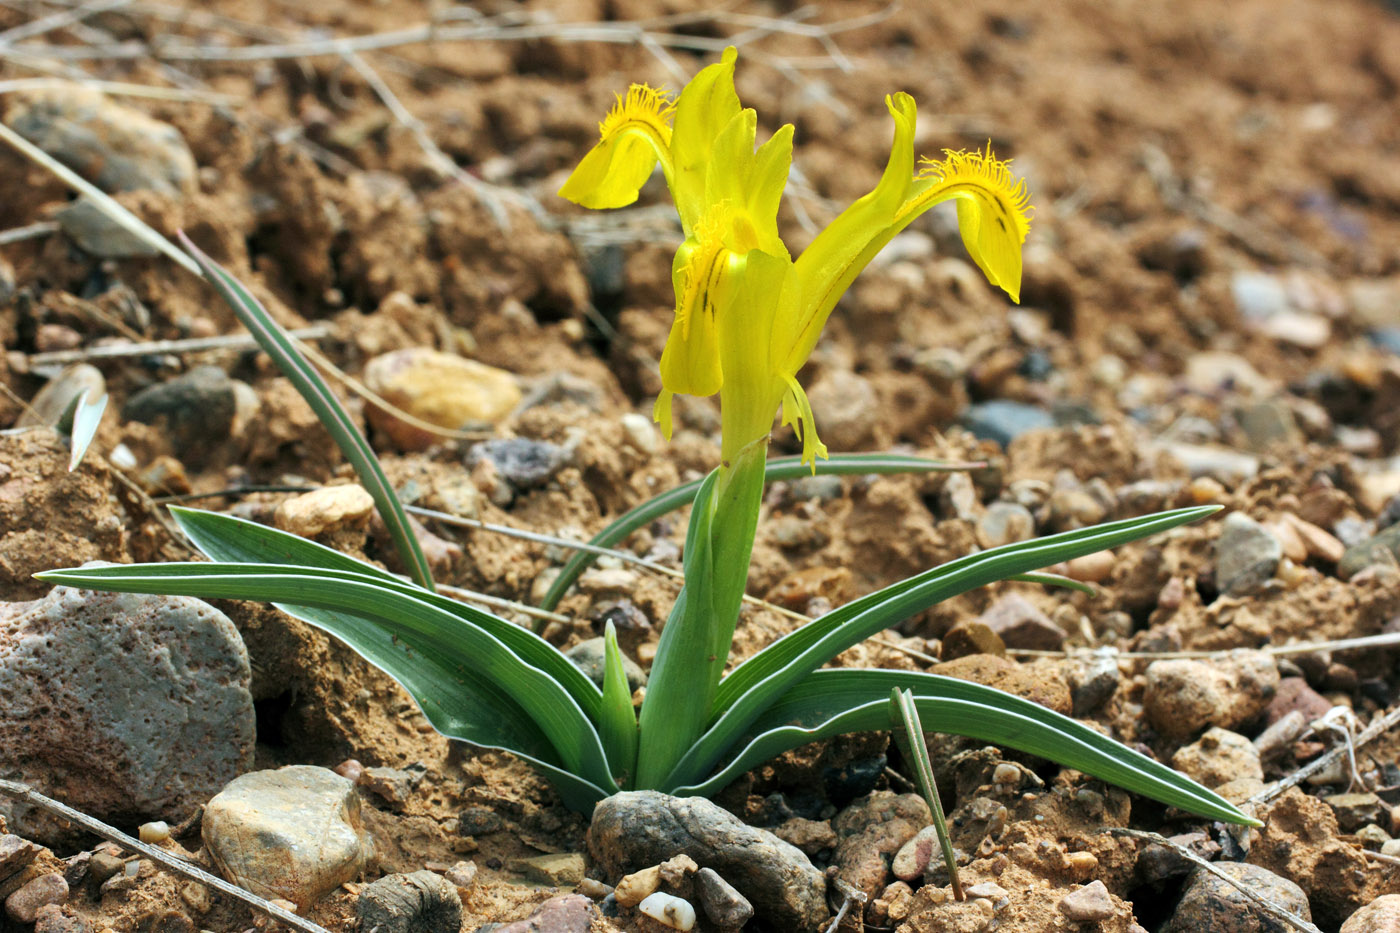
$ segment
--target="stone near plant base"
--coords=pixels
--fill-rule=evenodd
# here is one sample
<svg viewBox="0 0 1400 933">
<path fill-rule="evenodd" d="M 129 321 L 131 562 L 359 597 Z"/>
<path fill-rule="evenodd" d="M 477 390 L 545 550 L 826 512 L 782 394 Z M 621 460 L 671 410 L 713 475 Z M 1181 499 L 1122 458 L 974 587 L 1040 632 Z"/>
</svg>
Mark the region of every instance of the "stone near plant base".
<svg viewBox="0 0 1400 933">
<path fill-rule="evenodd" d="M 365 527 L 374 509 L 373 497 L 357 483 L 326 487 L 292 497 L 279 504 L 274 515 L 274 522 L 279 529 L 307 538 L 314 538 L 324 533 L 352 527 Z"/>
<path fill-rule="evenodd" d="M 1034 605 L 1017 594 L 1009 594 L 996 601 L 989 609 L 982 613 L 978 620 L 999 636 L 1007 648 L 1022 649 L 1057 650 L 1063 646 L 1066 634 Z"/>
<path fill-rule="evenodd" d="M 1187 659 L 1154 661 L 1147 668 L 1143 705 L 1148 721 L 1159 733 L 1172 738 L 1186 738 L 1210 726 L 1233 728 L 1251 720 L 1262 712 L 1273 698 L 1280 682 L 1277 667 L 1272 658 L 1258 651 L 1236 651 L 1223 661 L 1210 663 Z"/>
<path fill-rule="evenodd" d="M 1117 911 L 1110 894 L 1102 881 L 1096 880 L 1065 896 L 1058 904 L 1059 912 L 1072 923 L 1095 923 L 1107 920 L 1113 917 Z"/>
<path fill-rule="evenodd" d="M 592 680 L 601 687 L 603 682 L 605 665 L 605 640 L 601 636 L 584 640 L 566 652 L 566 656 Z M 647 684 L 647 676 L 640 666 L 624 653 L 622 657 L 623 669 L 627 678 L 629 688 L 633 691 Z"/>
<path fill-rule="evenodd" d="M 5 902 L 5 913 L 12 920 L 18 923 L 27 924 L 33 923 L 40 908 L 53 904 L 61 904 L 68 899 L 69 886 L 61 874 L 51 873 L 35 877 L 9 895 Z"/>
<path fill-rule="evenodd" d="M 899 849 L 891 862 L 891 872 L 902 881 L 913 883 L 923 878 L 931 861 L 942 860 L 942 852 L 935 825 L 929 825 L 920 830 Z"/>
<path fill-rule="evenodd" d="M 696 918 L 694 907 L 685 899 L 662 892 L 655 892 L 642 901 L 637 907 L 638 912 L 650 917 L 663 925 L 685 932 L 693 928 Z"/>
<path fill-rule="evenodd" d="M 1216 547 L 1216 583 L 1220 592 L 1229 596 L 1237 596 L 1252 592 L 1274 576 L 1283 555 L 1281 543 L 1259 523 L 1238 511 L 1226 516 Z"/>
<path fill-rule="evenodd" d="M 567 894 L 551 898 L 543 903 L 527 918 L 505 924 L 496 928 L 492 933 L 587 933 L 597 912 L 589 898 L 581 894 Z"/>
<path fill-rule="evenodd" d="M 872 898 L 886 885 L 889 861 L 910 840 L 931 821 L 928 805 L 916 794 L 897 795 L 887 791 L 876 791 L 854 802 L 833 819 L 832 824 L 838 838 L 833 864 L 840 879 Z"/>
<path fill-rule="evenodd" d="M 380 933 L 459 933 L 462 916 L 462 906 L 457 887 L 439 875 L 425 869 L 406 874 L 391 874 L 372 883 L 362 890 L 356 902 L 355 909 L 360 929 Z"/>
<path fill-rule="evenodd" d="M 140 391 L 130 397 L 122 408 L 122 419 L 160 426 L 172 445 L 174 454 L 183 462 L 198 466 L 208 458 L 214 447 L 228 439 L 236 410 L 236 399 L 232 381 L 223 370 L 213 366 L 198 366 L 183 375 Z"/>
<path fill-rule="evenodd" d="M 58 586 L 39 601 L 0 604 L 0 683 L 4 689 L 4 714 L 0 718 L 0 771 L 97 818 L 124 825 L 185 815 L 253 763 L 255 728 L 248 655 L 236 629 L 222 613 L 193 598 L 101 593 Z M 0 796 L 0 814 L 16 833 L 50 845 L 77 838 L 70 825 L 24 804 Z"/>
<path fill-rule="evenodd" d="M 1262 781 L 1264 775 L 1258 751 L 1250 740 L 1239 734 L 1214 726 L 1203 734 L 1196 742 L 1178 749 L 1171 759 L 1171 766 L 1212 790 L 1230 782 L 1246 778 Z"/>
<path fill-rule="evenodd" d="M 1400 933 L 1400 894 L 1387 894 L 1377 898 L 1351 915 L 1340 927 L 1339 933 Z"/>
<path fill-rule="evenodd" d="M 1211 930 L 1228 930 L 1232 933 L 1276 933 L 1285 929 L 1280 923 L 1267 915 L 1233 885 L 1203 869 L 1198 869 L 1188 882 L 1167 929 L 1167 933 L 1198 933 Z M 1284 909 L 1311 922 L 1311 914 L 1307 897 L 1298 885 L 1267 870 L 1254 865 L 1234 862 L 1218 862 L 1216 867 L 1246 887 Z"/>
<path fill-rule="evenodd" d="M 754 913 L 753 907 L 746 898 L 711 868 L 701 868 L 696 877 L 699 900 L 706 915 L 715 925 L 723 929 L 740 929 L 751 919 Z"/>
<path fill-rule="evenodd" d="M 23 97 L 8 110 L 5 120 L 13 129 L 108 193 L 147 189 L 178 196 L 192 187 L 196 173 L 196 163 L 183 137 L 174 126 L 155 119 L 141 111 L 118 104 L 101 93 L 75 84 L 46 89 Z"/>
<path fill-rule="evenodd" d="M 213 861 L 225 877 L 266 898 L 284 898 L 304 908 L 363 872 L 373 856 L 373 842 L 361 823 L 360 799 L 350 781 L 324 768 L 300 765 L 246 774 L 234 780 L 208 803 L 203 817 L 202 835 Z"/>
<path fill-rule="evenodd" d="M 368 387 L 393 405 L 423 421 L 445 428 L 456 429 L 494 425 L 511 413 L 521 401 L 521 392 L 512 373 L 452 354 L 421 347 L 399 350 L 376 357 L 366 365 L 363 378 Z M 369 404 L 365 410 L 372 425 L 387 436 L 402 451 L 422 450 L 444 440 L 441 436 L 418 428 L 375 406 Z"/>
<path fill-rule="evenodd" d="M 649 790 L 615 794 L 597 805 L 588 834 L 588 851 L 601 872 L 611 879 L 684 853 L 702 866 L 714 869 L 750 900 L 758 916 L 777 928 L 814 929 L 828 917 L 825 878 L 799 850 L 766 831 L 749 826 L 704 797 L 676 798 Z"/>
</svg>

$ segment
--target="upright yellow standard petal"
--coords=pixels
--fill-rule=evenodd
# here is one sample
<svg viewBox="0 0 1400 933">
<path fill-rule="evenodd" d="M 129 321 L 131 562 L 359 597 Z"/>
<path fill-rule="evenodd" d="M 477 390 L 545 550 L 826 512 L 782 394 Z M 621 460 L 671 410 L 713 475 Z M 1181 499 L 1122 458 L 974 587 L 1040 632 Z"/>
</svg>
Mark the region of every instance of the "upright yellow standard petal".
<svg viewBox="0 0 1400 933">
<path fill-rule="evenodd" d="M 907 204 L 901 209 L 897 224 L 900 229 L 933 204 L 956 198 L 959 228 L 966 249 L 990 282 L 1006 291 L 1018 304 L 1022 273 L 1021 247 L 1029 231 L 1030 215 L 1029 197 L 1024 180 L 1017 179 L 1010 171 L 1009 162 L 997 159 L 989 146 L 986 152 L 945 151 L 944 160 L 924 160 L 924 167 Z"/>
<path fill-rule="evenodd" d="M 793 372 L 800 368 L 812 351 L 832 309 L 853 280 L 894 234 L 891 224 L 909 192 L 913 179 L 914 156 L 913 143 L 918 108 L 911 96 L 901 92 L 886 98 L 886 104 L 895 124 L 893 143 L 886 168 L 876 188 L 855 202 L 821 232 L 795 262 L 803 287 L 801 318 L 787 325 L 792 334 L 787 368 Z"/>
<path fill-rule="evenodd" d="M 600 141 L 587 153 L 559 191 L 560 195 L 582 206 L 596 209 L 624 207 L 635 202 L 642 187 L 660 160 L 669 182 L 674 173 L 670 151 L 672 132 L 670 121 L 675 109 L 665 91 L 633 84 L 625 97 L 618 95 L 616 104 L 600 124 Z"/>
<path fill-rule="evenodd" d="M 720 133 L 741 108 L 733 80 L 737 51 L 732 47 L 726 49 L 720 62 L 703 68 L 684 88 L 677 103 L 674 129 L 671 139 L 671 150 L 675 171 L 670 180 L 672 196 L 680 216 L 684 233 L 688 238 L 703 217 L 708 200 L 705 195 L 706 175 L 714 144 Z"/>
<path fill-rule="evenodd" d="M 732 249 L 743 253 L 756 248 L 771 255 L 787 257 L 788 251 L 780 236 L 777 224 L 777 213 L 791 163 L 792 126 L 783 127 L 755 152 L 756 112 L 746 108 L 732 118 L 713 143 L 706 174 L 705 197 L 707 205 L 724 204 L 727 208 L 729 229 L 725 235 Z"/>
</svg>

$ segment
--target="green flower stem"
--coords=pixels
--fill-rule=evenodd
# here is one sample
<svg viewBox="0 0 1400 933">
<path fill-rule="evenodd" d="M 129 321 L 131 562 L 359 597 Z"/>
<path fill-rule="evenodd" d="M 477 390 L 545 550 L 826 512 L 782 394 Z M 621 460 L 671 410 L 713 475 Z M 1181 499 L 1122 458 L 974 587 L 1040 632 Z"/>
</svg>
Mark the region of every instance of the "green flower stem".
<svg viewBox="0 0 1400 933">
<path fill-rule="evenodd" d="M 733 463 L 723 465 L 702 484 L 691 513 L 684 556 L 685 583 L 662 632 L 640 716 L 640 736 L 636 788 L 658 788 L 705 728 L 718 684 L 727 659 L 745 587 L 764 485 L 767 444 L 766 438 L 743 449 Z"/>
</svg>

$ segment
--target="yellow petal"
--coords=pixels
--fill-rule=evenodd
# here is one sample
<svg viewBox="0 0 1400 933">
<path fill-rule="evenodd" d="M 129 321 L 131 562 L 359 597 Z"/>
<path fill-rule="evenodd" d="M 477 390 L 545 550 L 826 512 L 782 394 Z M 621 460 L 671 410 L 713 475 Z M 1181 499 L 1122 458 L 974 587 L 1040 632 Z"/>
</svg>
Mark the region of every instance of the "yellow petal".
<svg viewBox="0 0 1400 933">
<path fill-rule="evenodd" d="M 852 204 L 828 226 L 796 260 L 796 268 L 803 287 L 803 317 L 797 328 L 787 362 L 787 371 L 794 372 L 800 368 L 813 349 L 829 315 L 840 297 L 863 268 L 896 232 L 890 225 L 911 187 L 914 161 L 913 146 L 917 109 L 914 100 L 902 91 L 886 99 L 887 107 L 896 124 L 891 153 L 881 180 L 875 189 Z"/>
<path fill-rule="evenodd" d="M 670 440 L 673 433 L 673 419 L 672 410 L 673 392 L 663 388 L 654 405 L 653 412 L 653 420 L 659 424 L 662 433 L 666 440 Z"/>
<path fill-rule="evenodd" d="M 724 51 L 721 61 L 703 69 L 684 87 L 676 106 L 675 121 L 670 143 L 674 172 L 670 179 L 672 195 L 681 218 L 683 229 L 688 238 L 704 215 L 706 170 L 715 141 L 723 129 L 741 109 L 733 81 L 737 50 L 730 46 Z"/>
<path fill-rule="evenodd" d="M 989 147 L 986 152 L 945 151 L 945 160 L 928 161 L 908 205 L 901 212 L 901 227 L 932 205 L 956 198 L 959 228 L 966 249 L 991 283 L 1005 290 L 1018 303 L 1022 274 L 1021 247 L 1029 231 L 1029 205 L 1025 182 L 1014 177 L 1009 168 L 1009 162 L 997 159 Z"/>
<path fill-rule="evenodd" d="M 786 376 L 788 390 L 783 399 L 783 424 L 793 426 L 796 431 L 799 427 L 803 445 L 801 463 L 810 464 L 814 474 L 816 458 L 828 459 L 828 451 L 817 435 L 814 415 L 807 395 L 794 376 Z"/>
<path fill-rule="evenodd" d="M 788 257 L 788 251 L 780 236 L 777 224 L 777 214 L 791 162 L 791 125 L 783 127 L 755 153 L 756 115 L 752 109 L 744 109 L 734 116 L 716 138 L 706 173 L 705 198 L 707 205 L 724 204 L 729 212 L 730 226 L 725 236 L 731 248 L 739 252 L 757 249 L 774 256 Z"/>
<path fill-rule="evenodd" d="M 773 327 L 784 305 L 796 304 L 797 291 L 791 261 L 786 255 L 772 256 L 757 249 L 746 254 L 741 279 L 735 283 L 735 298 L 725 305 L 720 320 L 720 355 L 724 378 L 721 391 L 722 451 L 725 462 L 732 462 L 746 445 L 767 437 L 771 431 L 774 417 L 786 388 L 782 375 L 774 365 L 772 350 Z"/>
<path fill-rule="evenodd" d="M 665 92 L 642 85 L 632 85 L 625 98 L 619 95 L 615 105 L 600 125 L 600 141 L 583 158 L 559 191 L 560 195 L 584 207 L 599 209 L 623 207 L 633 203 L 659 160 L 669 180 L 673 172 L 669 150 L 672 132 L 669 120 L 674 109 Z"/>
<path fill-rule="evenodd" d="M 719 346 L 719 317 L 735 293 L 735 278 L 741 272 L 743 260 L 726 248 L 714 224 L 702 224 L 677 252 L 673 266 L 673 282 L 676 298 L 675 318 L 660 361 L 662 383 L 672 393 L 707 396 L 719 391 L 723 383 Z"/>
</svg>

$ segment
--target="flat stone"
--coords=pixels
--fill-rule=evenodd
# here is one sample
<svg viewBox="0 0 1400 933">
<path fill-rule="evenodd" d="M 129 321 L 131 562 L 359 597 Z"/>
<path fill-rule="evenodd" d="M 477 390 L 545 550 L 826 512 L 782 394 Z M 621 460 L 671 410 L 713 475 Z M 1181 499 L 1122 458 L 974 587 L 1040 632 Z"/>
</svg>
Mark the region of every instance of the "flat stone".
<svg viewBox="0 0 1400 933">
<path fill-rule="evenodd" d="M 1109 892 L 1102 881 L 1095 880 L 1061 899 L 1058 905 L 1059 912 L 1069 921 L 1075 923 L 1094 923 L 1111 919 L 1118 911 Z"/>
<path fill-rule="evenodd" d="M 937 826 L 929 825 L 920 830 L 899 849 L 891 863 L 891 872 L 902 881 L 913 883 L 923 878 L 931 862 L 942 858 L 941 849 L 937 834 Z"/>
<path fill-rule="evenodd" d="M 749 899 L 756 911 L 776 925 L 812 930 L 828 917 L 825 876 L 797 849 L 766 831 L 749 826 L 705 798 L 675 798 L 649 790 L 615 794 L 597 804 L 588 834 L 588 851 L 601 872 L 611 879 L 684 853 L 702 866 L 713 868 Z"/>
<path fill-rule="evenodd" d="M 1262 911 L 1235 887 L 1209 872 L 1199 868 L 1190 878 L 1165 933 L 1198 933 L 1210 930 L 1229 930 L 1241 933 L 1273 933 L 1284 930 L 1283 926 Z M 1281 907 L 1311 922 L 1311 914 L 1308 900 L 1302 889 L 1292 882 L 1256 865 L 1233 862 L 1218 862 L 1216 867 L 1250 889 Z"/>
<path fill-rule="evenodd" d="M 1389 526 L 1373 536 L 1346 548 L 1338 565 L 1338 576 L 1345 580 L 1349 579 L 1367 567 L 1376 566 L 1386 566 L 1393 567 L 1400 563 L 1400 522 Z"/>
<path fill-rule="evenodd" d="M 207 804 L 202 823 L 203 838 L 213 861 L 224 876 L 265 898 L 283 898 L 305 908 L 364 871 L 373 856 L 373 844 L 361 821 L 359 798 L 351 782 L 322 767 L 299 765 L 273 770 L 252 772 L 234 780 Z"/>
<path fill-rule="evenodd" d="M 979 439 L 995 441 L 1005 447 L 1018 437 L 1031 431 L 1053 428 L 1056 424 L 1053 415 L 1045 409 L 1019 402 L 1004 400 L 994 400 L 970 405 L 961 418 L 963 426 Z"/>
<path fill-rule="evenodd" d="M 1355 834 L 1363 825 L 1379 823 L 1383 815 L 1389 821 L 1389 810 L 1376 794 L 1367 792 L 1336 794 L 1325 797 L 1324 801 L 1332 808 L 1342 832 Z"/>
<path fill-rule="evenodd" d="M 528 878 L 539 883 L 557 886 L 577 884 L 584 877 L 585 865 L 582 853 L 549 854 L 516 860 L 512 865 L 513 869 L 522 873 Z"/>
<path fill-rule="evenodd" d="M 1273 577 L 1283 556 L 1281 543 L 1260 524 L 1242 513 L 1233 512 L 1226 517 L 1216 548 L 1216 580 L 1219 590 L 1226 595 L 1236 596 L 1251 592 Z"/>
<path fill-rule="evenodd" d="M 0 882 L 8 878 L 22 870 L 35 860 L 42 850 L 40 846 L 15 834 L 0 834 Z"/>
<path fill-rule="evenodd" d="M 372 930 L 376 933 L 459 933 L 462 919 L 462 906 L 457 887 L 442 877 L 430 871 L 422 870 L 407 874 L 391 874 L 372 883 L 362 890 L 354 906 L 361 930 Z"/>
<path fill-rule="evenodd" d="M 160 252 L 158 248 L 120 223 L 88 197 L 84 196 L 56 212 L 54 217 L 63 233 L 82 250 L 91 256 L 104 259 L 115 259 L 156 256 Z"/>
<path fill-rule="evenodd" d="M 549 442 L 522 438 L 506 438 L 485 441 L 473 447 L 468 457 L 468 464 L 473 466 L 483 460 L 489 460 L 501 476 L 517 489 L 527 489 L 544 485 L 567 460 L 568 455 L 564 448 Z"/>
<path fill-rule="evenodd" d="M 38 601 L 0 605 L 0 772 L 100 819 L 124 826 L 186 814 L 252 764 L 255 730 L 248 655 L 234 624 L 206 603 L 192 598 L 104 593 L 57 586 Z M 78 836 L 69 824 L 20 802 L 0 796 L 0 812 L 15 832 L 48 845 L 73 842 Z"/>
<path fill-rule="evenodd" d="M 1027 507 L 1015 502 L 998 501 L 990 504 L 977 522 L 977 537 L 983 547 L 991 548 L 1029 539 L 1035 535 L 1035 523 L 1033 515 Z"/>
</svg>

